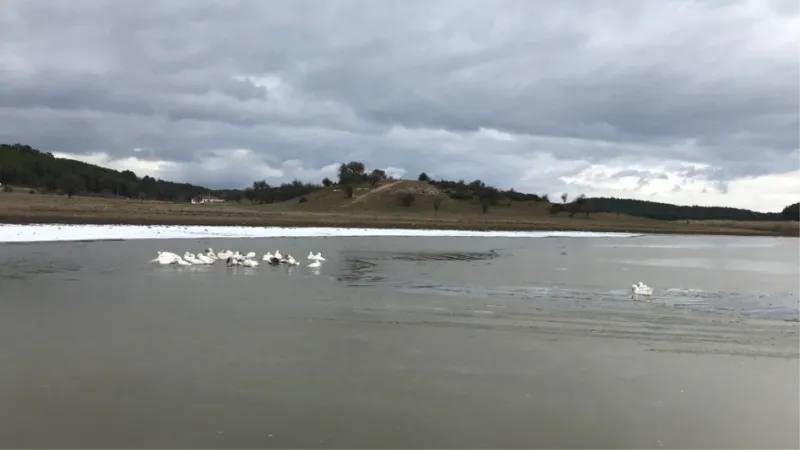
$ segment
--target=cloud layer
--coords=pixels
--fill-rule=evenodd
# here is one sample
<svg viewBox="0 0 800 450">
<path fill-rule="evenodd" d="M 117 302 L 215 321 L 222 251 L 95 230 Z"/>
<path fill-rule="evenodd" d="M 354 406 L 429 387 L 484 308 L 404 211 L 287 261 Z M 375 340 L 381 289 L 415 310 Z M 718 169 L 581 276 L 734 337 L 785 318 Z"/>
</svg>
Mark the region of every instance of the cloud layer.
<svg viewBox="0 0 800 450">
<path fill-rule="evenodd" d="M 366 0 L 212 1 L 129 2 L 78 0 L 64 3 L 5 0 L 0 12 L 0 142 L 21 142 L 76 158 L 156 176 L 218 187 L 240 187 L 262 177 L 271 182 L 320 179 L 334 174 L 336 164 L 349 159 L 412 176 L 424 170 L 436 177 L 482 181 L 525 191 L 635 197 L 676 203 L 721 204 L 773 211 L 800 198 L 799 142 L 800 14 L 796 0 L 602 1 L 473 0 L 380 2 Z"/>
</svg>

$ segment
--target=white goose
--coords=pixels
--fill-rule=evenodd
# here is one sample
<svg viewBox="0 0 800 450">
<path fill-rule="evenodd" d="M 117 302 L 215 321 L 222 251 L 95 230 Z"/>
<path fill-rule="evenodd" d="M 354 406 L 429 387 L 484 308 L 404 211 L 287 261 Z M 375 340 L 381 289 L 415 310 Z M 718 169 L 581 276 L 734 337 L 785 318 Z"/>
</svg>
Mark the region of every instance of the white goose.
<svg viewBox="0 0 800 450">
<path fill-rule="evenodd" d="M 215 260 L 206 254 L 197 254 L 196 257 L 202 264 L 209 265 L 214 264 Z"/>
<path fill-rule="evenodd" d="M 181 257 L 177 254 L 172 252 L 168 252 L 158 251 L 157 254 L 158 255 L 156 259 L 152 260 L 152 262 L 153 262 L 157 261 L 155 260 L 162 257 L 167 258 L 171 257 L 172 258 L 177 258 Z"/>
<path fill-rule="evenodd" d="M 314 259 L 318 261 L 326 261 L 326 259 L 322 256 L 321 252 L 318 252 L 317 255 L 314 255 Z"/>
<path fill-rule="evenodd" d="M 181 259 L 179 255 L 169 252 L 158 252 L 158 256 L 148 262 L 155 263 L 162 265 L 167 265 L 176 264 L 179 259 Z"/>
<path fill-rule="evenodd" d="M 240 264 L 244 267 L 256 267 L 260 266 L 258 261 L 254 259 L 247 258 L 240 262 Z"/>
<path fill-rule="evenodd" d="M 280 260 L 284 259 L 283 255 L 281 254 L 279 250 L 276 250 L 276 251 L 273 256 L 278 259 Z"/>
<path fill-rule="evenodd" d="M 299 263 L 294 257 L 289 254 L 287 254 L 285 258 L 282 259 L 282 262 L 290 266 L 297 266 L 300 264 Z"/>
<path fill-rule="evenodd" d="M 228 250 L 223 250 L 217 254 L 219 260 L 226 260 L 231 257 L 234 253 L 232 251 Z"/>
<path fill-rule="evenodd" d="M 313 268 L 319 268 L 322 266 L 322 262 L 319 260 L 315 260 L 315 261 L 311 263 L 306 267 Z"/>
<path fill-rule="evenodd" d="M 270 252 L 266 252 L 268 253 L 264 254 L 262 260 L 265 261 L 269 261 L 273 258 L 273 254 Z"/>
<path fill-rule="evenodd" d="M 651 296 L 653 293 L 653 289 L 640 281 L 640 282 L 632 285 L 632 293 L 635 297 L 637 295 L 646 296 Z"/>
<path fill-rule="evenodd" d="M 193 265 L 189 262 L 179 257 L 178 258 L 176 261 L 177 264 L 181 266 L 191 266 Z"/>
<path fill-rule="evenodd" d="M 245 258 L 251 259 L 249 258 L 254 258 L 256 257 L 256 253 L 254 252 L 248 252 L 245 256 Z"/>
<path fill-rule="evenodd" d="M 195 257 L 195 255 L 187 251 L 183 256 L 183 259 L 192 264 L 193 265 L 201 265 L 205 264 L 202 261 Z"/>
<path fill-rule="evenodd" d="M 204 255 L 212 260 L 215 261 L 219 259 L 217 255 L 214 252 L 212 248 L 209 248 L 205 250 Z"/>
</svg>

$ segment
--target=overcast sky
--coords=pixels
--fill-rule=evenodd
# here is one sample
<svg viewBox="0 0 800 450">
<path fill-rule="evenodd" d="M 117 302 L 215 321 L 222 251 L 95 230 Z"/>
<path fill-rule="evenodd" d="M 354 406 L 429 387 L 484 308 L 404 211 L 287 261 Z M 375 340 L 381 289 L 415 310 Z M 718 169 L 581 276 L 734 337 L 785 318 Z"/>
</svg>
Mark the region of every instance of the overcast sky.
<svg viewBox="0 0 800 450">
<path fill-rule="evenodd" d="M 503 187 L 538 193 L 630 197 L 685 204 L 719 204 L 774 211 L 800 199 L 799 109 L 800 105 L 800 17 L 797 0 L 667 0 L 451 1 L 299 0 L 39 1 L 3 0 L 0 9 L 0 143 L 21 142 L 62 155 L 147 175 L 217 187 L 242 187 L 262 178 L 272 183 L 333 177 L 338 163 L 353 160 L 414 179 L 422 170 L 437 178 L 480 180 Z"/>
</svg>

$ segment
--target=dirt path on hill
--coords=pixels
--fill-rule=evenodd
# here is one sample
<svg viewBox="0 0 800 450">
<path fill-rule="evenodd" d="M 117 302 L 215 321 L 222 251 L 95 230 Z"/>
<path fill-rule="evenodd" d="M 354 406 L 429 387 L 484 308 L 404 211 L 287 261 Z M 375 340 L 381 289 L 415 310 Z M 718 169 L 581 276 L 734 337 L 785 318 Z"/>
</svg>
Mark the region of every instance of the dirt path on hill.
<svg viewBox="0 0 800 450">
<path fill-rule="evenodd" d="M 366 198 L 372 195 L 383 191 L 399 184 L 403 182 L 403 180 L 397 180 L 382 185 L 376 188 L 371 190 L 364 194 L 354 198 L 350 201 L 340 206 L 340 208 L 345 208 L 356 204 L 362 202 Z"/>
</svg>

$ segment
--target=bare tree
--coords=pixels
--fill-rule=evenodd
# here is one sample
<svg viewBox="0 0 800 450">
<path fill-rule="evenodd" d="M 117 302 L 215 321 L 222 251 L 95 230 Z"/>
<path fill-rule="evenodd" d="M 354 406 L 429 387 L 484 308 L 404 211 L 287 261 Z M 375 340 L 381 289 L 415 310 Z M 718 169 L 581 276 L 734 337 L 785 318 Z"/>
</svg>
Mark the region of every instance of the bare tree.
<svg viewBox="0 0 800 450">
<path fill-rule="evenodd" d="M 415 200 L 415 197 L 411 192 L 400 195 L 399 200 L 403 207 L 409 207 L 413 204 Z"/>
<path fill-rule="evenodd" d="M 568 199 L 568 193 L 564 193 L 561 195 L 562 203 L 566 204 Z"/>
<path fill-rule="evenodd" d="M 441 205 L 442 201 L 441 197 L 435 197 L 433 201 L 433 205 L 435 213 L 435 215 L 438 215 L 438 211 Z"/>
<path fill-rule="evenodd" d="M 65 194 L 70 198 L 77 193 L 80 188 L 82 181 L 77 175 L 70 173 L 64 175 L 60 178 L 58 183 Z"/>
<path fill-rule="evenodd" d="M 573 217 L 577 212 L 583 211 L 587 218 L 589 214 L 588 209 L 586 203 L 586 199 L 585 194 L 580 194 L 568 205 L 569 217 Z"/>
<path fill-rule="evenodd" d="M 590 216 L 589 215 L 589 210 L 588 205 L 586 201 L 586 195 L 582 193 L 576 198 L 575 203 L 577 204 L 578 208 L 578 209 L 583 211 L 586 217 Z"/>
</svg>

